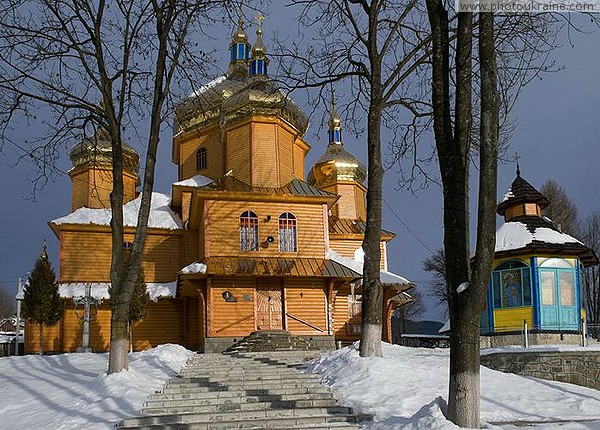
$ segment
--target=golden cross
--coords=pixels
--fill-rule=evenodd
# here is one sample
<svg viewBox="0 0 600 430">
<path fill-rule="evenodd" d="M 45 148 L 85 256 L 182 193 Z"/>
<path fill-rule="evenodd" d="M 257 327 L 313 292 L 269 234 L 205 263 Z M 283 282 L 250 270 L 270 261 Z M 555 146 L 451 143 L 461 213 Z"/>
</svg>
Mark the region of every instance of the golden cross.
<svg viewBox="0 0 600 430">
<path fill-rule="evenodd" d="M 254 18 L 257 20 L 258 24 L 258 29 L 261 30 L 262 22 L 264 19 L 265 21 L 265 16 L 261 13 L 259 12 L 257 16 Z"/>
</svg>

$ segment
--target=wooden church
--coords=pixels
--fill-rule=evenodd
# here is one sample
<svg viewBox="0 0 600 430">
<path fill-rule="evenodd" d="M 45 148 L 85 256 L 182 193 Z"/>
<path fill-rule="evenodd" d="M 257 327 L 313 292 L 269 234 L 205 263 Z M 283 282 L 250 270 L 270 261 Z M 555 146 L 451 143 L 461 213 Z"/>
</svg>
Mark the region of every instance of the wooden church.
<svg viewBox="0 0 600 430">
<path fill-rule="evenodd" d="M 497 213 L 504 217 L 504 223 L 497 229 L 495 254 L 492 277 L 488 288 L 486 309 L 481 318 L 482 346 L 497 346 L 521 343 L 525 323 L 530 331 L 529 340 L 532 344 L 580 343 L 582 326 L 585 320 L 585 300 L 582 271 L 586 267 L 598 264 L 598 259 L 594 252 L 577 239 L 560 231 L 560 227 L 542 215 L 542 210 L 550 203 L 544 196 L 522 177 L 517 166 L 517 176 L 497 208 Z"/>
<path fill-rule="evenodd" d="M 150 299 L 146 317 L 132 328 L 132 344 L 136 351 L 164 343 L 176 343 L 197 351 L 222 351 L 256 330 L 284 330 L 312 342 L 317 347 L 332 348 L 335 341 L 352 341 L 360 337 L 362 248 L 365 226 L 366 168 L 343 146 L 341 122 L 333 99 L 326 150 L 306 175 L 304 158 L 311 147 L 304 139 L 309 121 L 301 109 L 268 78 L 269 61 L 259 25 L 254 46 L 250 45 L 241 20 L 229 44 L 230 66 L 225 74 L 197 90 L 177 106 L 171 157 L 179 174 L 170 196 L 154 193 L 142 263 Z M 110 311 L 108 290 L 111 249 L 109 196 L 112 184 L 110 143 L 104 129 L 71 149 L 72 213 L 48 223 L 60 242 L 59 282 L 65 313 L 58 325 L 45 329 L 45 351 L 73 351 L 81 345 L 82 324 L 74 310 L 74 299 L 82 296 L 86 285 L 91 285 L 92 295 L 100 301 L 91 325 L 90 345 L 95 352 L 109 349 Z M 381 277 L 385 287 L 384 338 L 391 341 L 390 319 L 394 309 L 412 300 L 406 291 L 413 286 L 405 279 L 388 271 L 386 246 L 395 234 L 381 231 Z M 132 240 L 140 203 L 137 197 L 139 156 L 131 146 L 124 144 L 125 218 L 125 245 Z M 25 350 L 37 351 L 37 326 L 27 325 Z"/>
</svg>

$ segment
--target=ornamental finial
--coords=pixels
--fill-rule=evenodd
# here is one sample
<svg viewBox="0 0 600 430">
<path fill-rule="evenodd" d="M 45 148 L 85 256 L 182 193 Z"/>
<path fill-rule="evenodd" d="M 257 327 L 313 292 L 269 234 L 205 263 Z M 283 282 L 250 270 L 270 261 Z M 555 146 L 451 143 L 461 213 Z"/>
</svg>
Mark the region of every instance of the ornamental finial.
<svg viewBox="0 0 600 430">
<path fill-rule="evenodd" d="M 517 176 L 520 176 L 521 171 L 520 173 L 519 159 L 522 158 L 518 153 L 519 152 L 515 152 L 514 159 L 514 160 L 516 163 L 516 172 Z"/>
<path fill-rule="evenodd" d="M 264 15 L 260 12 L 259 12 L 257 16 L 255 18 L 258 24 L 258 31 L 261 31 L 262 33 L 262 21 L 264 21 L 266 19 Z"/>
</svg>

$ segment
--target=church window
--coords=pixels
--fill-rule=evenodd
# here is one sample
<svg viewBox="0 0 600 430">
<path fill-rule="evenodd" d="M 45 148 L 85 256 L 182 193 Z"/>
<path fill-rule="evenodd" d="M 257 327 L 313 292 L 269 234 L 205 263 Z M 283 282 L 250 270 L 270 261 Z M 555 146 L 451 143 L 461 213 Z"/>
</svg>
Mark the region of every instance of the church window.
<svg viewBox="0 0 600 430">
<path fill-rule="evenodd" d="M 292 213 L 288 212 L 283 212 L 279 217 L 279 252 L 297 252 L 297 230 L 296 217 Z"/>
<path fill-rule="evenodd" d="M 206 148 L 202 147 L 197 150 L 196 155 L 196 170 L 203 170 L 207 168 L 207 152 Z"/>
<path fill-rule="evenodd" d="M 240 216 L 240 249 L 243 251 L 258 251 L 258 217 L 254 212 L 250 211 L 244 211 Z"/>
<path fill-rule="evenodd" d="M 527 306 L 531 306 L 531 287 L 529 267 L 523 262 L 516 260 L 512 260 L 503 263 L 494 270 L 492 276 L 492 289 L 494 304 L 494 308 L 507 308 Z"/>
<path fill-rule="evenodd" d="M 576 284 L 574 268 L 570 262 L 564 259 L 558 258 L 539 258 L 539 266 L 541 293 L 541 303 L 545 306 L 554 306 L 558 304 L 561 306 L 576 306 L 576 301 L 575 288 Z"/>
</svg>

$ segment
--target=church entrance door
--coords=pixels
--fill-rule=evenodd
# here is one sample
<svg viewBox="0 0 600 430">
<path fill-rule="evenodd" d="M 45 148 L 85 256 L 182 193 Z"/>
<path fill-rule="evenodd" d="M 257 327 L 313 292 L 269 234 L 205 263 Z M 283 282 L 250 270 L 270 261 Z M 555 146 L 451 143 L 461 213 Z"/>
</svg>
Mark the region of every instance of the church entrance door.
<svg viewBox="0 0 600 430">
<path fill-rule="evenodd" d="M 271 285 L 267 285 L 257 286 L 256 291 L 256 297 L 257 327 L 258 330 L 283 330 L 283 315 L 282 294 L 282 290 L 280 286 Z"/>
</svg>

